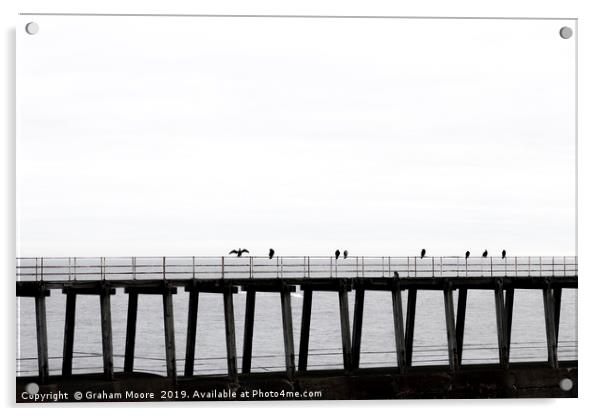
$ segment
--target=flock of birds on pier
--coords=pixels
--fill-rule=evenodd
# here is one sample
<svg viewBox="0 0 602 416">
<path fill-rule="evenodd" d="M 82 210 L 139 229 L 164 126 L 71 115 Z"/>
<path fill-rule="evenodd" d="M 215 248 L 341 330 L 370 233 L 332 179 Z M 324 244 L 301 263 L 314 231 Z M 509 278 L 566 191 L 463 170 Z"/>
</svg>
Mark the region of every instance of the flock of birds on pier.
<svg viewBox="0 0 602 416">
<path fill-rule="evenodd" d="M 230 255 L 234 254 L 238 257 L 242 257 L 242 255 L 246 253 L 249 254 L 249 250 L 245 249 L 237 248 L 239 249 L 234 249 L 229 252 Z M 268 254 L 269 259 L 273 259 L 275 252 L 274 248 L 270 248 Z M 341 255 L 341 252 L 338 248 L 334 253 L 335 260 L 339 259 Z M 426 256 L 426 249 L 422 249 L 420 255 L 421 260 Z M 347 259 L 349 254 L 348 250 L 344 250 L 342 254 L 343 254 L 343 259 Z M 486 248 L 482 254 L 483 259 L 484 258 L 488 257 L 488 251 Z M 506 250 L 504 249 L 501 253 L 502 260 L 506 258 Z M 471 255 L 470 251 L 466 251 L 465 256 L 466 261 Z"/>
</svg>

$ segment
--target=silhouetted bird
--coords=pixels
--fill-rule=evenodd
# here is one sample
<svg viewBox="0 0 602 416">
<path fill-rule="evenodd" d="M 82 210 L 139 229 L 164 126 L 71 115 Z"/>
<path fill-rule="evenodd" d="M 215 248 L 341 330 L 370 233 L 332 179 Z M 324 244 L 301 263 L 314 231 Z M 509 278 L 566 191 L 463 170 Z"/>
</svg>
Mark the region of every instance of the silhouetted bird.
<svg viewBox="0 0 602 416">
<path fill-rule="evenodd" d="M 421 252 L 421 259 L 425 257 L 426 253 L 426 249 L 422 249 Z"/>
<path fill-rule="evenodd" d="M 482 255 L 483 258 L 486 258 L 488 256 L 488 252 L 489 251 L 485 250 Z"/>
<path fill-rule="evenodd" d="M 335 258 L 337 261 L 340 256 L 340 250 L 337 249 L 335 252 Z"/>
<path fill-rule="evenodd" d="M 396 271 L 394 271 L 394 276 L 395 278 L 399 278 L 399 273 Z"/>
<path fill-rule="evenodd" d="M 348 250 L 344 250 L 343 255 L 345 260 L 346 258 L 347 260 L 348 254 Z"/>
<path fill-rule="evenodd" d="M 470 255 L 470 251 L 466 251 L 465 256 L 466 261 L 468 259 Z"/>
<path fill-rule="evenodd" d="M 235 254 L 238 256 L 236 257 L 241 257 L 243 253 L 248 253 L 250 252 L 246 249 L 241 249 L 240 247 L 237 251 L 236 249 L 231 250 L 229 254 Z"/>
<path fill-rule="evenodd" d="M 504 250 L 506 249 L 502 250 L 502 259 L 505 259 L 506 257 L 506 250 Z"/>
<path fill-rule="evenodd" d="M 269 253 L 269 259 L 273 259 L 275 253 L 274 249 L 270 248 Z"/>
</svg>

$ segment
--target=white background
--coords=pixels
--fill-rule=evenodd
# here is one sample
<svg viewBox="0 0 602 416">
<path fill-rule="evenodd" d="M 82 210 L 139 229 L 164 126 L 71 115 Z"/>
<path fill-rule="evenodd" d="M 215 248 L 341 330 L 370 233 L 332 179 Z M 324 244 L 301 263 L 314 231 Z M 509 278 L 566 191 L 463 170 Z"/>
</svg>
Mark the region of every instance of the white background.
<svg viewBox="0 0 602 416">
<path fill-rule="evenodd" d="M 4 31 L 3 78 L 2 125 L 6 134 L 3 144 L 3 192 L 5 199 L 3 220 L 4 238 L 2 242 L 5 301 L 5 341 L 3 355 L 6 359 L 2 390 L 4 402 L 9 405 L 14 399 L 14 300 L 15 216 L 15 169 L 14 76 L 14 30 L 17 11 L 79 12 L 214 13 L 269 13 L 372 14 L 462 16 L 524 16 L 579 17 L 580 96 L 579 101 L 579 247 L 581 280 L 580 301 L 580 400 L 565 400 L 491 401 L 351 403 L 338 402 L 297 404 L 302 409 L 292 409 L 290 403 L 268 405 L 264 404 L 244 404 L 245 411 L 259 411 L 258 407 L 285 407 L 292 413 L 313 411 L 317 407 L 347 407 L 343 411 L 365 413 L 369 406 L 379 405 L 381 411 L 418 411 L 422 414 L 438 414 L 451 411 L 466 414 L 505 414 L 518 411 L 544 411 L 550 414 L 592 413 L 598 405 L 600 360 L 595 360 L 601 338 L 597 332 L 599 311 L 596 290 L 601 290 L 595 264 L 599 245 L 600 225 L 599 214 L 602 210 L 598 188 L 600 149 L 598 141 L 601 136 L 599 120 L 601 90 L 599 76 L 602 71 L 598 50 L 601 38 L 602 16 L 589 2 L 524 1 L 500 2 L 493 5 L 475 1 L 455 2 L 418 2 L 404 5 L 377 1 L 363 5 L 357 2 L 295 2 L 286 7 L 276 2 L 207 2 L 201 5 L 185 2 L 172 1 L 164 4 L 160 2 L 97 2 L 84 5 L 74 1 L 38 2 L 7 2 L 3 2 L 2 23 Z M 146 411 L 164 412 L 167 405 L 148 404 Z M 202 404 L 203 407 L 229 406 L 233 412 L 242 410 L 241 406 L 221 404 Z M 65 413 L 65 409 L 54 408 L 55 412 Z"/>
<path fill-rule="evenodd" d="M 20 27 L 35 20 L 41 31 L 33 36 L 18 30 L 17 111 L 17 232 L 18 256 L 221 255 L 241 245 L 262 256 L 273 246 L 279 255 L 328 255 L 339 247 L 357 255 L 414 255 L 424 246 L 430 255 L 462 255 L 468 249 L 477 254 L 486 249 L 498 256 L 504 247 L 510 255 L 575 255 L 575 37 L 565 40 L 558 35 L 561 26 L 576 27 L 573 20 L 377 19 L 53 16 L 20 16 Z"/>
</svg>

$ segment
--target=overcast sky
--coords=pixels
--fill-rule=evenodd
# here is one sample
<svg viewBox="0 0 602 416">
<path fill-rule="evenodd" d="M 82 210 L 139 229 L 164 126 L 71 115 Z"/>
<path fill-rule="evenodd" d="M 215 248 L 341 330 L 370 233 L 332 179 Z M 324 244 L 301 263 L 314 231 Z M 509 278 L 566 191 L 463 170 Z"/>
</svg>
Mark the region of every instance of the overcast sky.
<svg viewBox="0 0 602 416">
<path fill-rule="evenodd" d="M 21 16 L 21 26 L 35 19 L 40 31 L 32 36 L 18 29 L 17 248 L 18 256 L 145 255 L 221 255 L 236 247 L 248 247 L 252 254 L 264 255 L 271 246 L 281 255 L 330 255 L 335 248 L 348 248 L 353 255 L 414 255 L 424 246 L 432 255 L 461 255 L 466 249 L 524 255 L 575 255 L 575 37 L 565 40 L 557 34 L 561 26 L 574 27 L 574 21 L 379 19 L 94 17 Z"/>
</svg>

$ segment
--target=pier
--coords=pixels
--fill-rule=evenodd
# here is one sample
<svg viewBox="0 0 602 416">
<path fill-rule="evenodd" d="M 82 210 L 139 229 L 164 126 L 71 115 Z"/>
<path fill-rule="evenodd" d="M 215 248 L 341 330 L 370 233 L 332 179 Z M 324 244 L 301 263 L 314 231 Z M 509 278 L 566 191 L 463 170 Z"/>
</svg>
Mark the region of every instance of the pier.
<svg viewBox="0 0 602 416">
<path fill-rule="evenodd" d="M 16 296 L 34 298 L 38 372 L 37 377 L 17 377 L 18 384 L 34 381 L 51 390 L 59 383 L 63 389 L 72 384 L 74 390 L 82 383 L 114 389 L 126 385 L 143 387 L 145 378 L 134 371 L 138 301 L 140 296 L 161 296 L 163 308 L 166 376 L 146 375 L 155 387 L 193 389 L 203 386 L 207 388 L 250 388 L 254 386 L 281 386 L 292 391 L 319 386 L 325 389 L 325 398 L 509 397 L 576 397 L 577 361 L 560 361 L 558 357 L 558 333 L 563 289 L 576 289 L 578 281 L 577 257 L 494 257 L 466 259 L 462 257 L 351 257 L 344 259 L 304 257 L 173 257 L 17 258 Z M 514 293 L 516 289 L 539 290 L 543 297 L 547 358 L 546 362 L 510 363 L 510 354 Z M 391 294 L 395 343 L 396 366 L 391 368 L 362 368 L 360 360 L 365 296 L 366 291 L 383 291 Z M 194 369 L 199 297 L 199 293 L 212 293 L 223 297 L 227 373 L 220 376 L 197 374 Z M 340 337 L 343 359 L 342 368 L 334 370 L 308 370 L 313 294 L 324 290 L 338 295 Z M 262 292 L 278 293 L 280 297 L 285 372 L 252 373 L 256 295 Z M 476 290 L 490 291 L 494 295 L 498 364 L 467 364 L 462 361 L 467 299 Z M 413 366 L 414 336 L 421 329 L 415 326 L 417 298 L 422 291 L 440 291 L 445 315 L 448 362 L 442 366 Z M 103 374 L 74 375 L 72 370 L 76 304 L 79 296 L 93 296 L 99 298 L 103 365 Z M 66 298 L 61 376 L 49 374 L 46 299 L 57 288 Z M 119 290 L 128 295 L 125 347 L 124 372 L 115 373 L 110 299 Z M 173 297 L 179 291 L 189 292 L 184 372 L 177 370 Z M 291 295 L 295 291 L 303 294 L 299 344 L 295 354 Z M 244 291 L 246 295 L 243 334 L 236 334 L 233 298 Z M 562 378 L 569 378 L 576 386 L 569 391 L 562 391 L 557 385 Z M 242 342 L 242 368 L 237 367 L 236 342 Z M 349 305 L 349 292 L 354 292 L 354 303 Z M 403 305 L 402 291 L 407 291 L 407 303 Z M 457 290 L 457 302 L 454 306 L 454 294 Z"/>
</svg>

